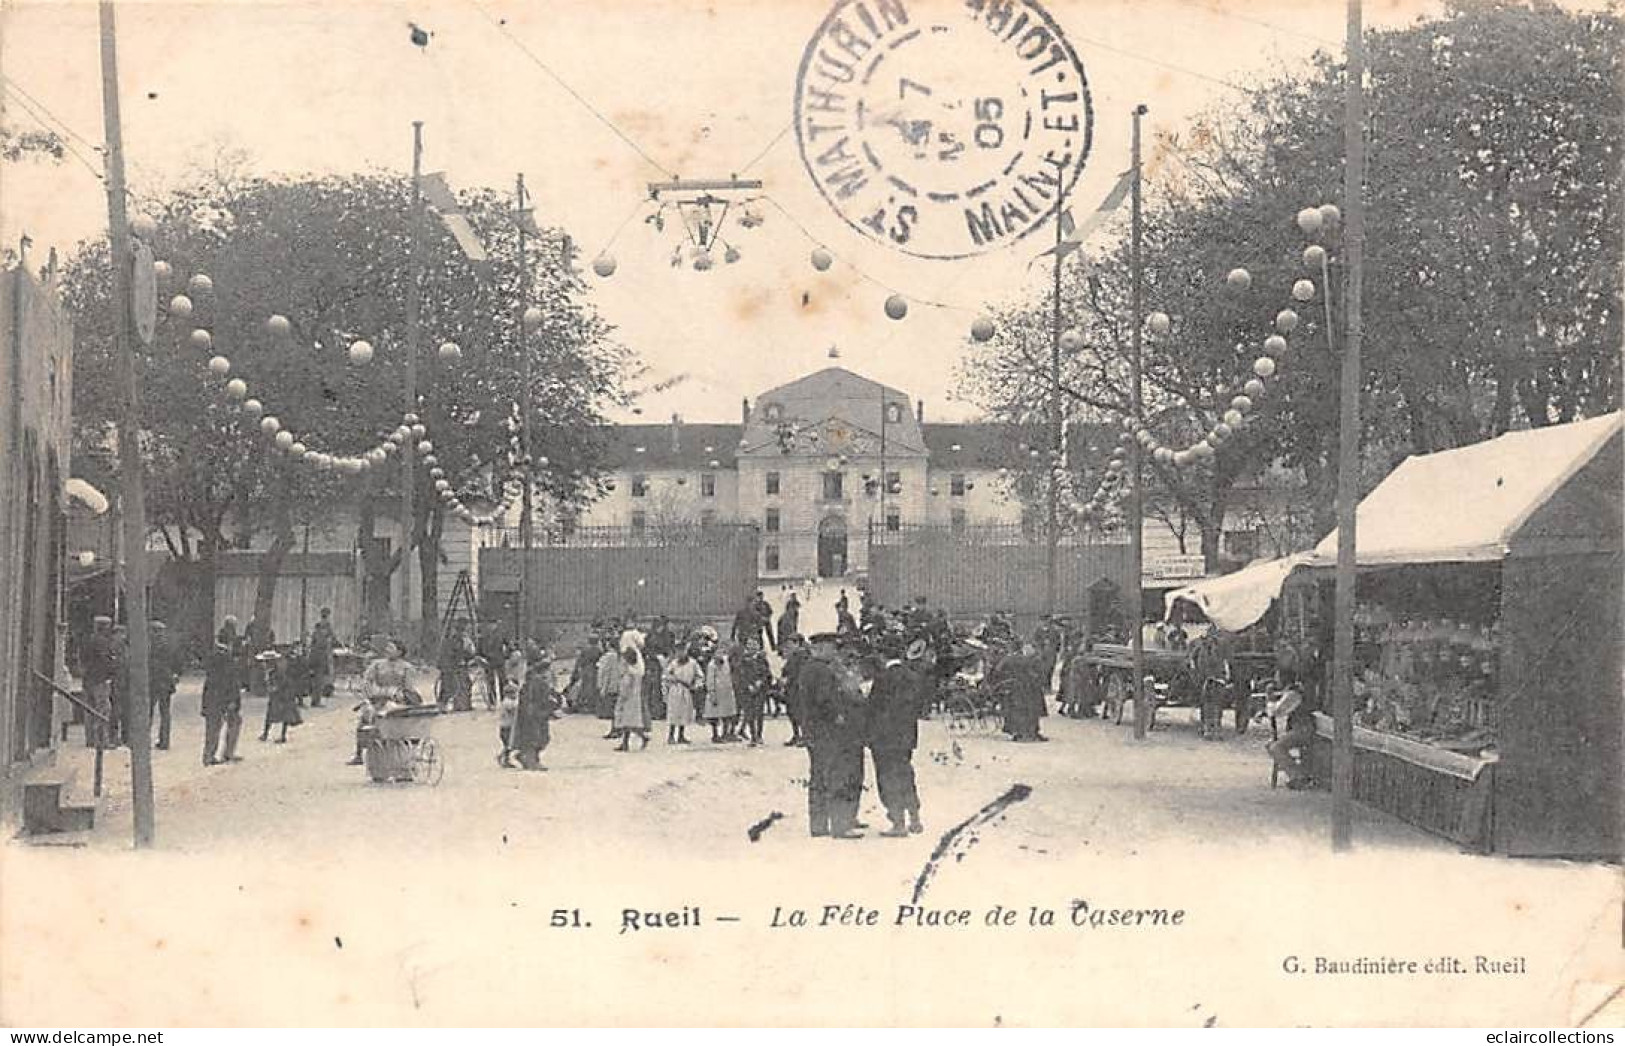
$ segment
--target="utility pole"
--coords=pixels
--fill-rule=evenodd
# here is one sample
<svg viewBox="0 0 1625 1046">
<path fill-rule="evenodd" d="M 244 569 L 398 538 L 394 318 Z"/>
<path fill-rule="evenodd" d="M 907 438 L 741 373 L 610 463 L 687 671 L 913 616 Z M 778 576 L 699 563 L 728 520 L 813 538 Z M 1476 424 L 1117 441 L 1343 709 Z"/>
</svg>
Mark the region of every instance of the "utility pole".
<svg viewBox="0 0 1625 1046">
<path fill-rule="evenodd" d="M 125 560 L 125 602 L 129 649 L 126 720 L 130 753 L 134 843 L 137 848 L 151 848 L 155 830 L 149 698 L 149 605 L 145 551 L 147 528 L 139 438 L 141 418 L 139 382 L 132 343 L 131 248 L 127 208 L 117 65 L 115 16 L 112 0 L 100 0 L 99 15 L 109 227 L 114 282 L 115 339 L 123 401 L 117 424 L 121 486 L 121 521 Z"/>
<path fill-rule="evenodd" d="M 422 121 L 413 121 L 413 145 L 409 253 L 409 282 L 406 305 L 407 323 L 404 413 L 418 414 L 417 365 L 423 270 L 421 246 L 422 204 L 420 185 L 422 154 Z M 403 441 L 401 510 L 403 599 L 402 604 L 403 631 L 410 634 L 414 602 L 420 595 L 414 580 L 414 555 L 415 519 L 414 504 L 416 437 Z M 418 635 L 417 651 L 422 651 L 426 622 Z"/>
<path fill-rule="evenodd" d="M 1364 241 L 1363 185 L 1365 170 L 1365 110 L 1363 84 L 1365 65 L 1361 0 L 1348 0 L 1345 105 L 1345 288 L 1346 338 L 1340 386 L 1339 466 L 1337 488 L 1338 545 L 1335 573 L 1334 624 L 1332 815 L 1332 844 L 1334 851 L 1346 851 L 1352 846 L 1354 605 L 1357 573 L 1356 550 L 1356 510 L 1359 494 L 1361 355 L 1361 307 Z"/>
<path fill-rule="evenodd" d="M 1132 653 L 1134 708 L 1133 736 L 1138 740 L 1144 739 L 1149 729 L 1150 713 L 1145 697 L 1144 645 L 1141 619 L 1144 615 L 1142 590 L 1143 550 L 1143 449 L 1136 438 L 1130 448 L 1130 489 L 1128 526 L 1130 533 L 1130 571 L 1133 588 L 1130 644 Z M 1131 416 L 1136 429 L 1142 425 L 1142 362 L 1143 296 L 1142 233 L 1142 165 L 1141 134 L 1142 118 L 1149 111 L 1143 103 L 1133 110 L 1132 131 L 1131 271 Z"/>
<path fill-rule="evenodd" d="M 516 175 L 516 218 L 519 275 L 518 330 L 522 369 L 521 409 L 521 451 L 524 473 L 521 508 L 521 539 L 520 630 L 532 628 L 531 589 L 532 552 L 534 540 L 534 467 L 532 429 L 533 419 L 533 361 L 530 346 L 530 332 L 524 319 L 529 306 L 530 284 L 526 243 L 526 191 L 522 172 Z M 516 638 L 523 639 L 523 633 L 516 630 Z"/>
<path fill-rule="evenodd" d="M 1052 337 L 1049 381 L 1050 387 L 1050 453 L 1046 459 L 1049 472 L 1047 504 L 1046 587 L 1045 605 L 1047 614 L 1054 615 L 1057 611 L 1059 527 L 1059 462 L 1064 438 L 1061 391 L 1062 277 L 1064 227 L 1063 217 L 1066 191 L 1066 170 L 1059 167 L 1055 211 L 1055 242 L 1053 272 Z"/>
</svg>

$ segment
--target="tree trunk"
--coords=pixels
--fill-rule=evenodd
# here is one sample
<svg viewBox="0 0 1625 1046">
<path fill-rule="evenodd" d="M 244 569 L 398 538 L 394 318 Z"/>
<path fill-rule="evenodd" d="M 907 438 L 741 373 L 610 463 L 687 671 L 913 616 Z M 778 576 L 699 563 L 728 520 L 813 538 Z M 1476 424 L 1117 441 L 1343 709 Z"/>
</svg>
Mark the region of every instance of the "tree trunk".
<svg viewBox="0 0 1625 1046">
<path fill-rule="evenodd" d="M 437 507 L 430 507 L 422 521 L 423 530 L 418 545 L 420 584 L 421 647 L 423 660 L 431 660 L 436 656 L 439 638 L 438 619 L 438 572 L 441 556 L 441 541 L 444 531 L 444 513 Z"/>
<path fill-rule="evenodd" d="M 290 516 L 279 521 L 272 544 L 260 559 L 253 615 L 269 628 L 271 622 L 271 614 L 281 569 L 289 552 L 294 548 L 295 536 Z"/>
</svg>

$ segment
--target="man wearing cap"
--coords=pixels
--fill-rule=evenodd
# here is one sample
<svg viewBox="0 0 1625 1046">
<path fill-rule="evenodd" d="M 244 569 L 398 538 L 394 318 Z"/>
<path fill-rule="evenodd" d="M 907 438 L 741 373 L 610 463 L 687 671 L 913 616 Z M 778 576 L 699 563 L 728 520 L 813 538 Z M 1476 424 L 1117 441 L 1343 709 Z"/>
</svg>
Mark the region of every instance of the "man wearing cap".
<svg viewBox="0 0 1625 1046">
<path fill-rule="evenodd" d="M 241 725 L 241 703 L 244 677 L 244 666 L 235 616 L 227 616 L 205 661 L 205 678 L 201 706 L 201 712 L 205 720 L 205 734 L 203 764 L 208 767 L 221 762 L 239 761 L 236 751 Z M 224 749 L 220 749 L 222 726 L 225 730 Z"/>
<path fill-rule="evenodd" d="M 809 829 L 811 836 L 850 839 L 861 837 L 855 830 L 857 806 L 862 787 L 864 722 L 860 712 L 863 697 L 855 673 L 840 661 L 835 633 L 820 633 L 810 637 L 813 653 L 798 675 L 798 692 L 804 734 L 809 754 Z"/>
<path fill-rule="evenodd" d="M 892 826 L 881 835 L 899 837 L 924 831 L 920 816 L 920 801 L 911 759 L 918 742 L 918 723 L 923 692 L 921 675 L 917 668 L 927 646 L 924 638 L 909 643 L 905 656 L 912 660 L 898 660 L 896 643 L 888 644 L 885 658 L 865 658 L 864 673 L 872 681 L 867 710 L 867 744 L 874 763 L 877 789 Z"/>
<path fill-rule="evenodd" d="M 167 633 L 166 623 L 161 620 L 154 620 L 150 623 L 149 668 L 149 722 L 156 721 L 158 725 L 158 738 L 155 748 L 166 751 L 170 746 L 171 724 L 171 702 L 181 669 L 179 654 L 175 642 Z"/>
</svg>

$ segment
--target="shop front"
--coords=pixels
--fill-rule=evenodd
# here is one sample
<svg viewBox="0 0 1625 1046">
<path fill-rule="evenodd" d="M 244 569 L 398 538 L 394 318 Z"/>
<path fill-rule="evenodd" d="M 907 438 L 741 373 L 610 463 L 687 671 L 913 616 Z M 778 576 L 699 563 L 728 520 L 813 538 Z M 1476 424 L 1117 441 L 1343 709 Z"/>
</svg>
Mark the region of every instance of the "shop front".
<svg viewBox="0 0 1625 1046">
<path fill-rule="evenodd" d="M 1407 459 L 1361 503 L 1357 517 L 1355 797 L 1474 849 L 1519 855 L 1616 859 L 1620 854 L 1621 663 L 1620 646 L 1622 467 L 1619 413 L 1601 419 L 1512 434 L 1461 449 Z M 1289 639 L 1330 652 L 1336 532 L 1286 580 L 1281 625 Z M 1329 780 L 1331 718 L 1318 716 L 1320 739 L 1311 755 L 1318 781 Z"/>
</svg>

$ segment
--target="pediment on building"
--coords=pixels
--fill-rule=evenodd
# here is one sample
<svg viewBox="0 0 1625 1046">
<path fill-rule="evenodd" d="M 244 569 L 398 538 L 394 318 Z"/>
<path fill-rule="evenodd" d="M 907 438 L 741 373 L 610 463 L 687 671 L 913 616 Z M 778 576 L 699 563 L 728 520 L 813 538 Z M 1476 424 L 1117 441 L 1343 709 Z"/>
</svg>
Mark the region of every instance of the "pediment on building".
<svg viewBox="0 0 1625 1046">
<path fill-rule="evenodd" d="M 746 457 L 844 455 L 851 456 L 876 457 L 883 453 L 900 457 L 925 457 L 925 449 L 893 432 L 882 433 L 838 416 L 831 416 L 812 423 L 803 421 L 787 423 L 759 434 L 753 443 L 741 448 L 740 455 Z"/>
</svg>

